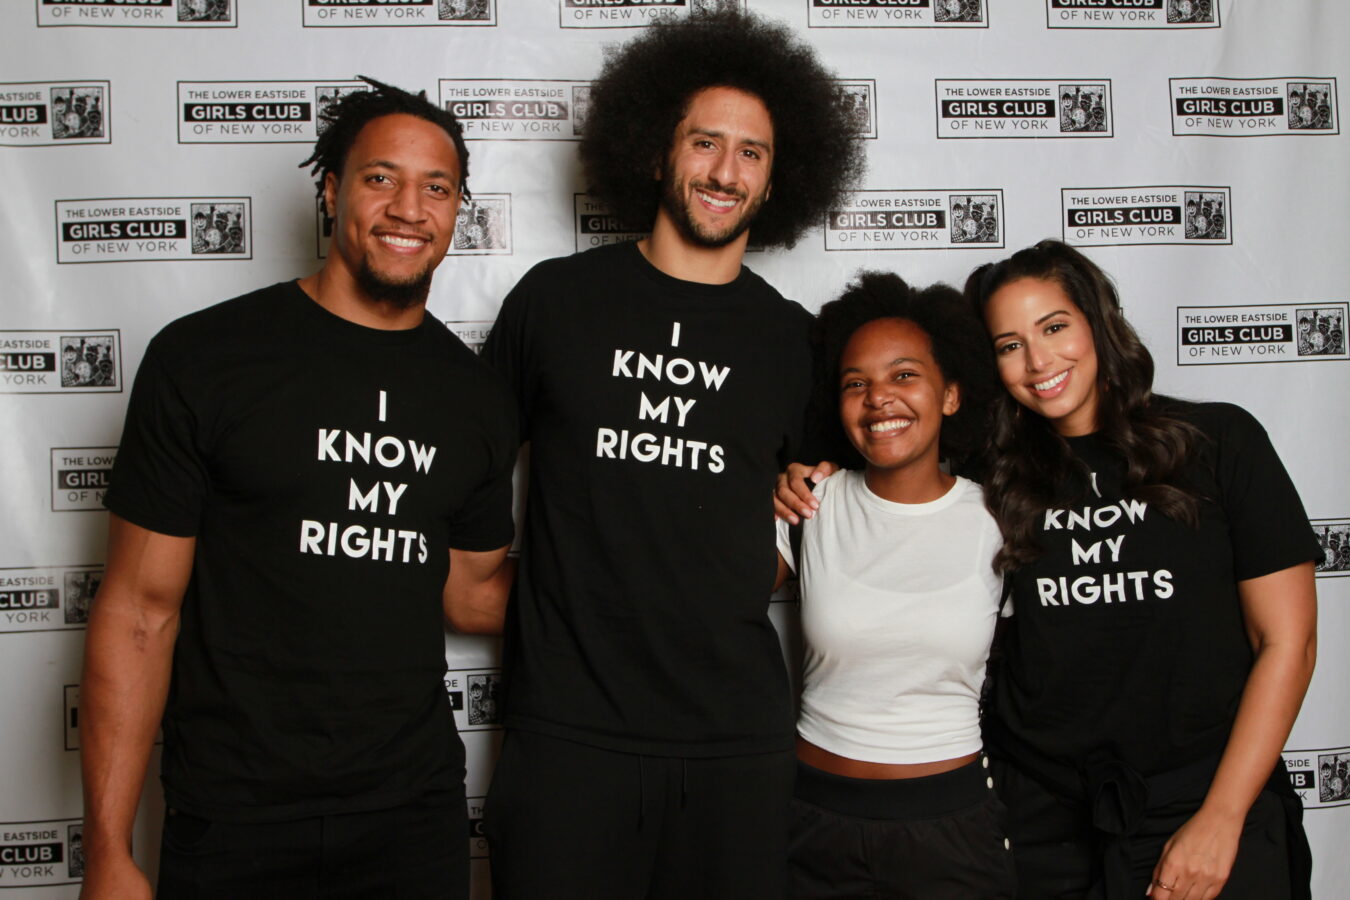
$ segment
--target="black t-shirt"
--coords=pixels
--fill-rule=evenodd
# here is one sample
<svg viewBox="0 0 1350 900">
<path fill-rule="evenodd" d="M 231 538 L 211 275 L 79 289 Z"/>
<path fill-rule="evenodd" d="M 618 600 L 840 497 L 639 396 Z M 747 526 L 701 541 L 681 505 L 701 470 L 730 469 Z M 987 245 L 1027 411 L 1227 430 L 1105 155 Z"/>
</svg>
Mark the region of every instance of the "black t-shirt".
<svg viewBox="0 0 1350 900">
<path fill-rule="evenodd" d="M 498 377 L 439 322 L 428 316 L 415 330 L 383 331 L 358 326 L 324 310 L 290 281 L 206 309 L 171 323 L 151 342 L 136 379 L 105 505 L 130 522 L 163 534 L 196 537 L 194 568 L 184 601 L 164 727 L 163 778 L 169 805 L 215 820 L 259 821 L 389 807 L 431 790 L 456 787 L 463 776 L 463 753 L 446 696 L 442 591 L 448 571 L 448 547 L 482 552 L 511 542 L 510 479 L 517 444 L 513 403 Z"/>
<path fill-rule="evenodd" d="M 1069 439 L 1070 448 L 1095 476 L 1095 489 L 1072 507 L 1044 511 L 1037 534 L 1045 556 L 1011 575 L 1014 609 L 992 710 L 998 724 L 1054 762 L 1077 767 L 1099 752 L 1121 760 L 1146 776 L 1219 754 L 1226 743 L 1253 659 L 1240 607 L 1236 583 L 1318 558 L 1320 550 L 1296 491 L 1260 423 L 1239 407 L 1221 403 L 1197 404 L 1159 398 L 1167 413 L 1194 425 L 1209 439 L 1184 477 L 1203 497 L 1199 530 L 1168 518 L 1142 501 L 1126 499 L 1121 492 L 1124 461 L 1095 435 Z M 1014 747 L 1000 747 L 1016 761 Z"/>
<path fill-rule="evenodd" d="M 619 244 L 539 264 L 507 296 L 483 354 L 507 376 L 520 400 L 522 437 L 530 442 L 530 476 L 517 596 L 508 613 L 506 653 L 506 724 L 625 752 L 694 756 L 760 752 L 790 747 L 793 723 L 785 666 L 767 607 L 777 565 L 771 500 L 774 478 L 798 441 L 810 382 L 809 315 L 746 269 L 729 285 L 707 285 L 676 280 L 650 265 L 634 244 Z"/>
</svg>

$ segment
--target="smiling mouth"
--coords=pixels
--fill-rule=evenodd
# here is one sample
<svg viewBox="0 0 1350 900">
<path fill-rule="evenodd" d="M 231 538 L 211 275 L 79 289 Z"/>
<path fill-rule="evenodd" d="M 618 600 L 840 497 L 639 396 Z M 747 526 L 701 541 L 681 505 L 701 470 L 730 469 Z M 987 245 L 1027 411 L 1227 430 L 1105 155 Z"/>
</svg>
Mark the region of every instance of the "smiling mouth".
<svg viewBox="0 0 1350 900">
<path fill-rule="evenodd" d="M 872 423 L 868 425 L 868 430 L 873 433 L 888 433 L 909 428 L 915 420 L 906 418 L 896 418 Z"/>
<path fill-rule="evenodd" d="M 696 189 L 695 193 L 698 198 L 706 204 L 718 210 L 729 210 L 739 202 L 739 198 L 733 197 L 729 199 L 721 199 L 708 194 L 701 190 Z"/>
<path fill-rule="evenodd" d="M 1069 375 L 1071 370 L 1067 369 L 1052 378 L 1032 384 L 1033 389 L 1039 392 L 1047 392 L 1062 384 Z"/>
<path fill-rule="evenodd" d="M 390 234 L 378 234 L 377 239 L 388 246 L 404 249 L 419 249 L 428 243 L 430 239 Z"/>
</svg>

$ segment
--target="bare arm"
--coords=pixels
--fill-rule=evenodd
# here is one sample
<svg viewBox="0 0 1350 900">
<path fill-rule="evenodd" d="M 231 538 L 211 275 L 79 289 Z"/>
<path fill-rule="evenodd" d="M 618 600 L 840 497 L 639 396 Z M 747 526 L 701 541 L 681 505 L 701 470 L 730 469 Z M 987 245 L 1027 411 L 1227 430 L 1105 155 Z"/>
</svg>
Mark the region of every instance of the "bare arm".
<svg viewBox="0 0 1350 900">
<path fill-rule="evenodd" d="M 443 602 L 446 619 L 455 631 L 466 634 L 502 634 L 506 607 L 516 571 L 516 559 L 508 556 L 509 544 L 493 551 L 475 552 L 451 549 L 449 573 L 443 594 Z"/>
<path fill-rule="evenodd" d="M 149 531 L 110 513 L 106 574 L 90 610 L 81 680 L 81 760 L 83 779 L 87 872 L 80 898 L 151 897 L 148 883 L 131 858 L 131 832 L 153 742 L 163 714 L 183 596 L 191 574 L 196 539 L 170 536 Z"/>
<path fill-rule="evenodd" d="M 1174 888 L 1170 892 L 1155 885 L 1148 892 L 1157 900 L 1208 900 L 1217 896 L 1231 872 L 1246 815 L 1268 778 L 1292 729 L 1313 671 L 1316 654 L 1316 593 L 1313 564 L 1309 562 L 1239 583 L 1238 589 L 1247 632 L 1256 656 L 1247 680 L 1227 747 L 1201 808 L 1170 838 L 1154 871 L 1154 880 Z"/>
</svg>

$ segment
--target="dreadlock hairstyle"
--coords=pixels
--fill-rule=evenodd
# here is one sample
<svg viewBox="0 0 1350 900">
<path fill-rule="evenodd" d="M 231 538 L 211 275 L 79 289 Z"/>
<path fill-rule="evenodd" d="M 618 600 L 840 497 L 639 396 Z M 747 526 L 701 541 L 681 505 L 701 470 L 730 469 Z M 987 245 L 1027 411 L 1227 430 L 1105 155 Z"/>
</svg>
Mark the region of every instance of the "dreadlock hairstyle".
<svg viewBox="0 0 1350 900">
<path fill-rule="evenodd" d="M 462 126 L 453 114 L 428 101 L 425 90 L 414 94 L 366 76 L 357 76 L 370 85 L 371 90 L 353 90 L 323 111 L 320 117 L 321 131 L 310 156 L 298 165 L 302 168 L 312 164 L 311 172 L 316 178 L 317 197 L 323 200 L 325 179 L 330 172 L 340 179 L 349 152 L 362 128 L 374 119 L 393 114 L 405 114 L 426 120 L 442 128 L 452 138 L 460 167 L 459 191 L 464 199 L 472 198 L 467 185 L 469 170 L 469 152 L 462 135 Z M 326 220 L 331 219 L 326 207 L 323 212 Z"/>
<path fill-rule="evenodd" d="M 860 273 L 839 298 L 823 305 L 813 326 L 812 340 L 817 366 L 817 407 L 835 423 L 828 431 L 827 458 L 837 460 L 846 468 L 862 469 L 865 462 L 839 425 L 840 369 L 843 352 L 853 334 L 865 324 L 878 319 L 909 320 L 928 336 L 935 361 L 945 381 L 959 385 L 960 409 L 943 420 L 938 449 L 954 471 L 964 469 L 983 439 L 989 406 L 1000 392 L 985 330 L 957 290 L 941 282 L 920 290 L 912 287 L 894 273 L 870 271 Z"/>
<path fill-rule="evenodd" d="M 665 168 L 676 130 L 694 94 L 711 87 L 731 87 L 758 97 L 768 110 L 775 131 L 770 194 L 750 227 L 752 242 L 767 247 L 790 247 L 830 209 L 837 208 L 845 192 L 859 180 L 866 160 L 862 142 L 854 138 L 855 124 L 833 75 L 789 28 L 734 10 L 695 15 L 686 21 L 654 25 L 610 56 L 593 84 L 579 152 L 588 191 L 608 205 L 615 215 L 636 230 L 650 230 L 659 206 L 661 184 L 657 177 Z"/>
<path fill-rule="evenodd" d="M 1086 256 L 1061 241 L 1045 240 L 1002 261 L 981 266 L 970 274 L 964 291 L 975 312 L 983 317 L 991 296 L 1003 286 L 1025 277 L 1056 283 L 1084 315 L 1092 334 L 1098 369 L 1097 434 L 1107 447 L 1125 459 L 1124 491 L 1128 497 L 1144 500 L 1168 517 L 1195 526 L 1199 518 L 1199 496 L 1186 483 L 1182 471 L 1200 449 L 1205 438 L 1194 426 L 1164 414 L 1152 393 L 1154 360 L 1121 312 L 1118 295 L 1109 277 Z M 1090 474 L 1048 420 L 1023 407 L 1005 391 L 995 404 L 989 437 L 986 501 L 1003 534 L 1004 546 L 995 559 L 995 568 L 1004 572 L 1036 560 L 1042 553 L 1034 535 L 1044 510 L 1069 505 L 1087 496 Z"/>
</svg>

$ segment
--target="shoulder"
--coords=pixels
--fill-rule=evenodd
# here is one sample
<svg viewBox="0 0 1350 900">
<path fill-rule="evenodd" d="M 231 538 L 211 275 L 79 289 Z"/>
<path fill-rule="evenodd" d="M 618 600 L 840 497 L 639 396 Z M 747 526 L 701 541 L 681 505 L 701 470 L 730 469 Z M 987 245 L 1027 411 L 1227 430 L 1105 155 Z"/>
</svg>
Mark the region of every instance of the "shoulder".
<svg viewBox="0 0 1350 900">
<path fill-rule="evenodd" d="M 751 301 L 762 304 L 766 311 L 789 327 L 805 330 L 809 328 L 814 316 L 796 301 L 787 298 L 748 266 L 742 268 L 741 289 L 744 296 Z"/>
<path fill-rule="evenodd" d="M 293 280 L 268 286 L 185 315 L 164 326 L 152 339 L 147 354 L 168 363 L 184 360 L 201 362 L 205 356 L 219 352 L 222 345 L 266 333 L 275 326 L 279 317 L 285 317 L 285 305 L 294 298 L 290 294 L 300 291 Z"/>
<path fill-rule="evenodd" d="M 1211 440 L 1221 443 L 1231 440 L 1241 440 L 1266 433 L 1259 421 L 1243 407 L 1232 403 L 1215 401 L 1197 402 L 1162 396 L 1157 396 L 1152 404 L 1158 413 L 1190 424 Z"/>
</svg>

